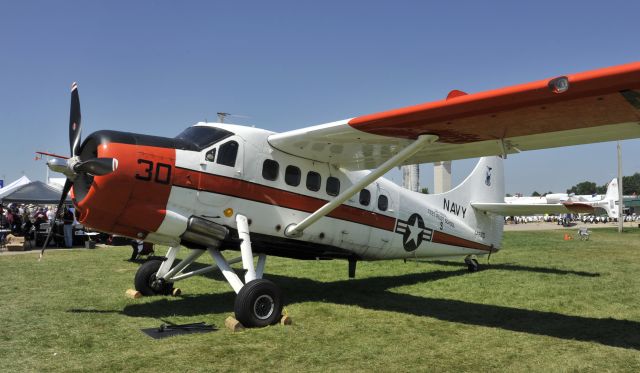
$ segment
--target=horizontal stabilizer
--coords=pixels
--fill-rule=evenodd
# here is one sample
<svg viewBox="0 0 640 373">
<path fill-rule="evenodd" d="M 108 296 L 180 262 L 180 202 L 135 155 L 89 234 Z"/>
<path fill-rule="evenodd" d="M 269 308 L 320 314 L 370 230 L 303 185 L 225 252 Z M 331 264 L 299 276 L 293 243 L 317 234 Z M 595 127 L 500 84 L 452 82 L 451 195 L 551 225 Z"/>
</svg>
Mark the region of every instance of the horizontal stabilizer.
<svg viewBox="0 0 640 373">
<path fill-rule="evenodd" d="M 478 203 L 472 202 L 471 205 L 476 210 L 489 212 L 505 216 L 519 216 L 543 214 L 591 213 L 593 213 L 594 209 L 593 207 L 587 204 L 577 203 L 553 204 L 523 204 L 501 203 Z"/>
</svg>

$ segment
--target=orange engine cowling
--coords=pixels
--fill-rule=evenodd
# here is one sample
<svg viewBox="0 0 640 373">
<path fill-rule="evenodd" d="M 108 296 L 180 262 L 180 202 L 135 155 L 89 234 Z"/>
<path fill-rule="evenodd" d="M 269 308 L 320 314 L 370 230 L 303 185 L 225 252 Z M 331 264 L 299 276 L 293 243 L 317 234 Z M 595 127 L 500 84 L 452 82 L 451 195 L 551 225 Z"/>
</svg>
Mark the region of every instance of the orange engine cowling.
<svg viewBox="0 0 640 373">
<path fill-rule="evenodd" d="M 130 237 L 143 239 L 148 233 L 156 231 L 165 217 L 167 204 L 171 190 L 173 172 L 175 165 L 176 148 L 184 148 L 181 140 L 113 131 L 98 131 L 89 136 L 83 144 L 80 153 L 80 159 L 95 157 L 115 158 L 119 164 L 114 172 L 103 176 L 81 175 L 73 182 L 72 199 L 77 210 L 76 214 L 79 222 L 97 230 Z"/>
</svg>

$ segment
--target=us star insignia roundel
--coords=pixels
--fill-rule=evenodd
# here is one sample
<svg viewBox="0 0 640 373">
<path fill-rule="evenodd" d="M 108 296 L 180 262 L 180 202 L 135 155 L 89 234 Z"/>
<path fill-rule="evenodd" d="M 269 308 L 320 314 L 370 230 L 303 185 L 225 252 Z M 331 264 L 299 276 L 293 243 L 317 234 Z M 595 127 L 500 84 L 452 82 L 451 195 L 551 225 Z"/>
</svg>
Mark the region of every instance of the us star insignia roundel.
<svg viewBox="0 0 640 373">
<path fill-rule="evenodd" d="M 414 213 L 405 221 L 398 219 L 396 223 L 395 232 L 401 234 L 403 237 L 403 246 L 405 250 L 409 252 L 417 249 L 423 241 L 431 241 L 433 232 L 433 230 L 425 227 L 424 221 L 420 215 L 416 213 Z"/>
</svg>

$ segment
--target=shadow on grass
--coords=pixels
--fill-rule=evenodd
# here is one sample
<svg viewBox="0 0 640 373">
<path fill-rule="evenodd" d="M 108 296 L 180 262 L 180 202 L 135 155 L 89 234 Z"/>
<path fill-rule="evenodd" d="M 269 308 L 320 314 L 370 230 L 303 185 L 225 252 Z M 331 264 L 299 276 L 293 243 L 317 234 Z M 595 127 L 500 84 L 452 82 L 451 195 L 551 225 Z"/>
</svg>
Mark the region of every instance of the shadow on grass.
<svg viewBox="0 0 640 373">
<path fill-rule="evenodd" d="M 311 280 L 284 278 L 274 280 L 281 284 L 289 296 L 289 303 L 313 301 L 323 301 L 338 304 L 359 306 L 368 309 L 389 311 L 434 318 L 440 320 L 464 324 L 482 326 L 565 339 L 599 343 L 605 345 L 640 350 L 640 322 L 608 318 L 604 319 L 587 317 L 566 315 L 558 313 L 523 309 L 494 305 L 480 304 L 457 300 L 423 297 L 393 292 L 387 289 L 465 274 L 466 269 L 450 272 L 439 271 L 428 273 L 412 274 L 394 277 L 381 277 L 358 280 L 349 280 L 330 283 L 318 283 L 311 285 L 299 283 Z"/>
<path fill-rule="evenodd" d="M 388 290 L 397 287 L 439 280 L 466 274 L 466 268 L 452 271 L 442 271 L 329 282 L 321 282 L 308 279 L 274 275 L 265 276 L 280 285 L 287 297 L 284 301 L 289 304 L 309 302 L 321 302 L 357 306 L 367 309 L 396 312 L 463 324 L 489 327 L 512 331 L 578 341 L 593 342 L 609 346 L 640 350 L 640 323 L 633 321 L 574 316 L 557 313 L 475 303 L 458 300 L 424 297 L 398 293 Z M 134 317 L 167 317 L 175 315 L 190 316 L 212 313 L 224 313 L 233 312 L 234 292 L 200 296 L 185 296 L 180 299 L 159 298 L 149 303 L 128 305 L 121 311 L 113 311 Z M 594 276 L 595 274 L 539 268 L 534 268 L 534 272 Z M 491 268 L 519 270 L 531 270 L 530 267 L 499 265 Z M 112 311 L 76 310 L 68 312 L 92 312 L 101 313 Z"/>
<path fill-rule="evenodd" d="M 538 273 L 561 275 L 573 275 L 587 277 L 599 277 L 601 273 L 557 269 L 553 268 L 537 267 L 526 266 L 504 263 L 506 264 L 480 264 L 480 270 L 497 270 L 522 271 Z M 458 267 L 467 267 L 465 263 L 460 261 L 459 262 L 447 261 L 428 261 L 427 263 L 445 266 Z"/>
</svg>

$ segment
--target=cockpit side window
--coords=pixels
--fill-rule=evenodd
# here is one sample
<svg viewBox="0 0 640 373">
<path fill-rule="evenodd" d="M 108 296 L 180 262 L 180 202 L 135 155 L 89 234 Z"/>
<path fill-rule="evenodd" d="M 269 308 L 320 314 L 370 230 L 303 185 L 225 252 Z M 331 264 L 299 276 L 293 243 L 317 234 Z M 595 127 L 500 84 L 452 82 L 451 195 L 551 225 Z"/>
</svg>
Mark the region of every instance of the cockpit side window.
<svg viewBox="0 0 640 373">
<path fill-rule="evenodd" d="M 215 160 L 216 150 L 218 149 L 214 148 L 213 148 L 206 153 L 205 158 L 208 162 L 214 162 Z"/>
<path fill-rule="evenodd" d="M 223 165 L 233 167 L 235 166 L 239 145 L 236 141 L 230 141 L 223 144 L 219 147 L 219 151 L 217 159 L 217 163 Z"/>
<path fill-rule="evenodd" d="M 207 126 L 193 126 L 186 129 L 175 138 L 177 138 L 194 144 L 198 149 L 200 151 L 208 147 L 217 142 L 234 135 L 232 132 L 219 128 Z"/>
</svg>

